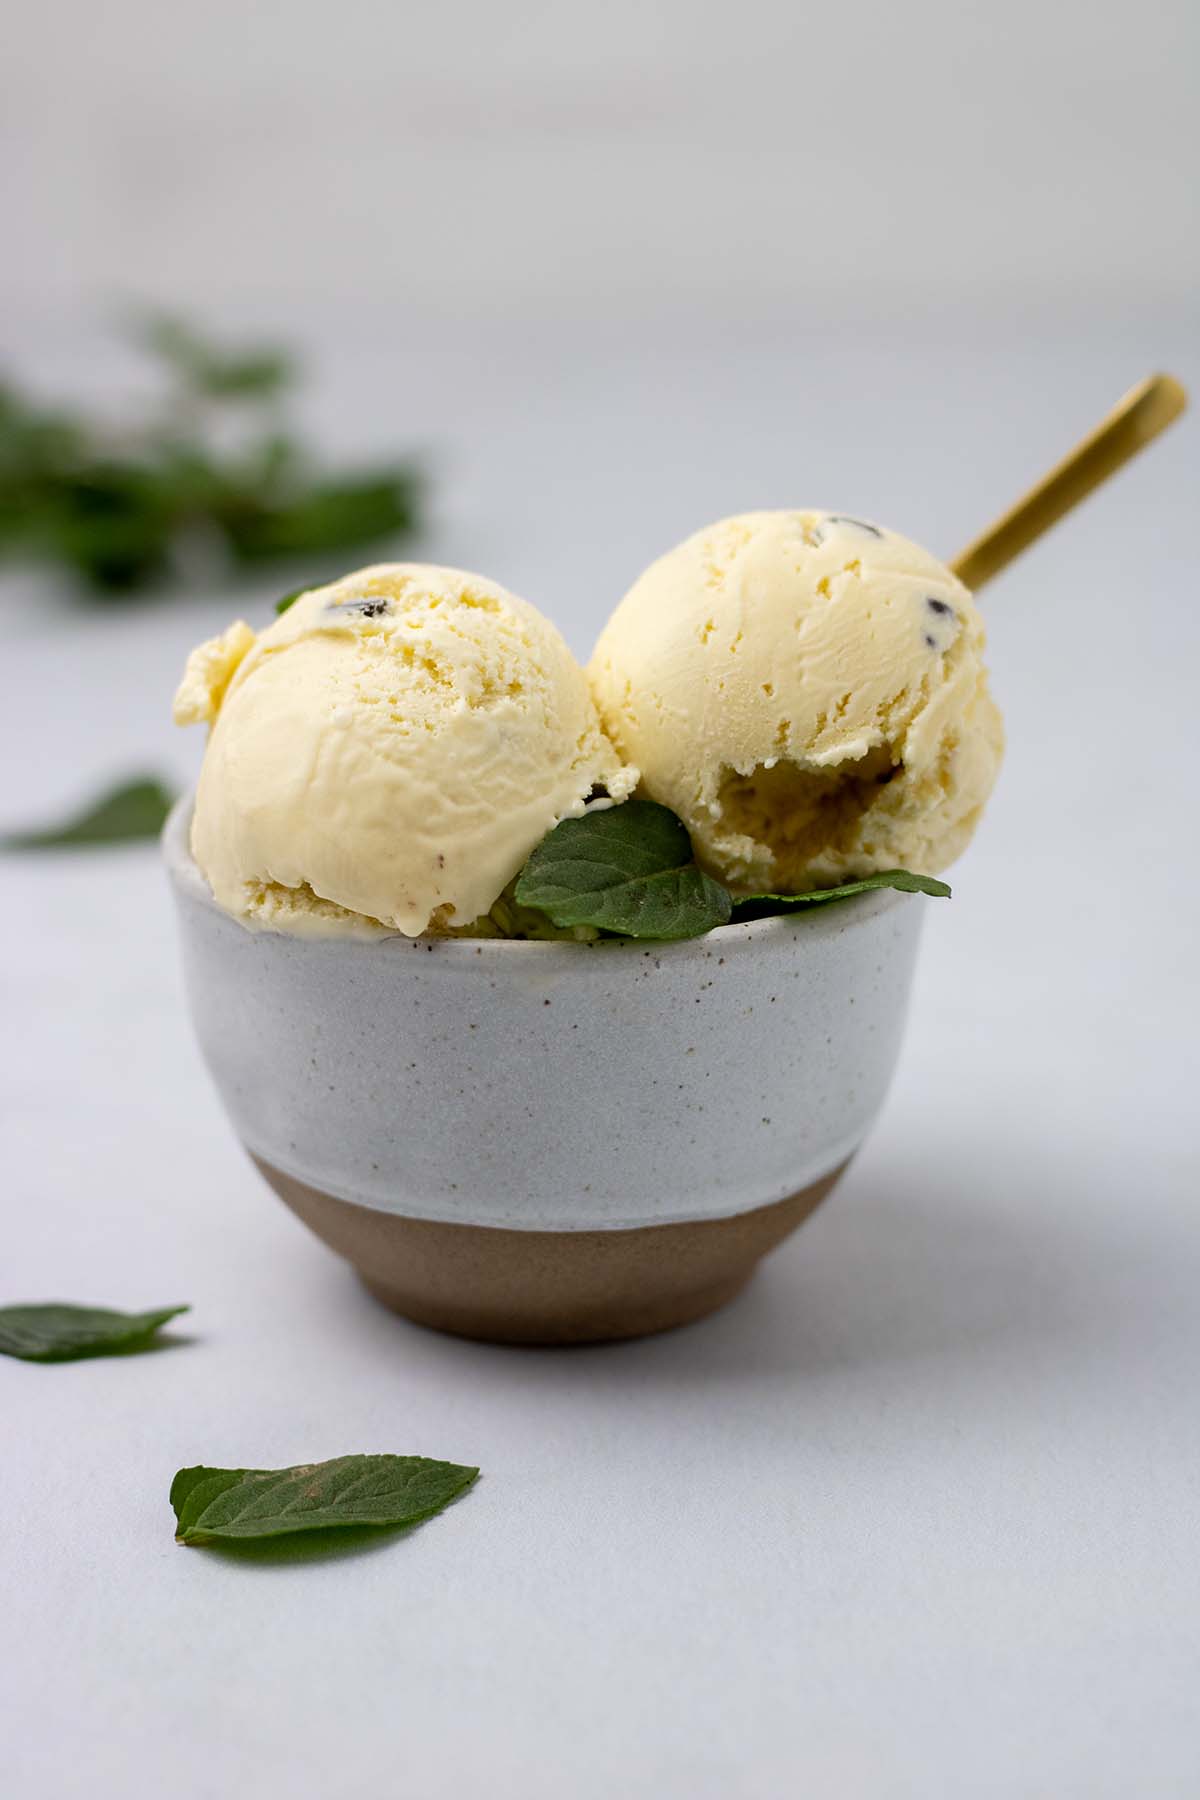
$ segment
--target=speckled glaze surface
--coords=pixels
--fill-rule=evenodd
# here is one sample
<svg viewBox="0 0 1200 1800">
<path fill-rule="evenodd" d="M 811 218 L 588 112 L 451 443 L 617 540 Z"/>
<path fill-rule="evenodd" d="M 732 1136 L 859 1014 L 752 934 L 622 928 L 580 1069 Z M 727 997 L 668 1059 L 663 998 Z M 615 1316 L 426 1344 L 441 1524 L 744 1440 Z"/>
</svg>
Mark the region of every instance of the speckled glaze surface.
<svg viewBox="0 0 1200 1800">
<path fill-rule="evenodd" d="M 832 1171 L 857 1149 L 880 1108 L 898 1053 L 925 900 L 885 891 L 804 915 L 723 927 L 701 939 L 655 946 L 616 940 L 595 945 L 456 940 L 307 941 L 247 928 L 217 907 L 187 847 L 190 802 L 183 801 L 167 823 L 163 848 L 179 911 L 186 979 L 201 1047 L 237 1134 L 257 1158 L 328 1195 L 405 1218 L 546 1232 L 614 1230 L 723 1218 L 780 1201 Z"/>
</svg>

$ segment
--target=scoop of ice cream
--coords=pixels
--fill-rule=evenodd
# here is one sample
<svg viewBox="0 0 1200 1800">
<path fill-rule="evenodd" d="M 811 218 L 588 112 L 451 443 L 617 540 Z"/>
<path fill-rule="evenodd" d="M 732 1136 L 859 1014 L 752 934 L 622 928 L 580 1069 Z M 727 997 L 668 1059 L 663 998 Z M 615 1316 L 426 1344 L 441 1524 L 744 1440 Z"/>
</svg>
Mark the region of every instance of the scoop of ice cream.
<svg viewBox="0 0 1200 1800">
<path fill-rule="evenodd" d="M 193 852 L 219 903 L 248 922 L 309 935 L 397 930 L 411 936 L 466 925 L 488 911 L 539 841 L 562 818 L 581 814 L 597 787 L 619 802 L 637 781 L 601 731 L 584 673 L 553 626 L 534 607 L 481 577 L 450 569 L 399 564 L 374 566 L 304 595 L 257 637 L 241 622 L 193 653 L 175 702 L 179 723 L 213 720 L 191 828 Z"/>
<path fill-rule="evenodd" d="M 868 522 L 815 511 L 755 512 L 719 522 L 693 536 L 648 568 L 622 602 L 599 639 L 589 672 L 603 724 L 622 754 L 640 767 L 643 791 L 685 820 L 699 858 L 734 887 L 799 892 L 897 865 L 932 874 L 948 865 L 967 845 L 995 780 L 1003 745 L 1002 721 L 986 685 L 983 623 L 970 595 L 945 566 L 918 545 Z"/>
</svg>

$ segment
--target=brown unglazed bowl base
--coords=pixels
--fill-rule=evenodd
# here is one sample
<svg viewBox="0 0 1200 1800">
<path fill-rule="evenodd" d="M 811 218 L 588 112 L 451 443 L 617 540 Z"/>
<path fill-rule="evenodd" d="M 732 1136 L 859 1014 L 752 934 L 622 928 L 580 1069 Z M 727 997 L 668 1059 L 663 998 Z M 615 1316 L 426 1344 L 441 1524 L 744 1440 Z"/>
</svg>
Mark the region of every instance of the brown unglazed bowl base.
<svg viewBox="0 0 1200 1800">
<path fill-rule="evenodd" d="M 759 1260 L 800 1225 L 833 1188 L 847 1164 L 779 1202 L 722 1219 L 628 1229 L 589 1231 L 529 1231 L 416 1220 L 343 1201 L 305 1184 L 255 1157 L 257 1167 L 283 1200 L 321 1240 L 352 1263 L 370 1292 L 388 1307 L 421 1325 L 469 1338 L 510 1344 L 558 1345 L 630 1338 L 669 1329 L 702 1318 L 733 1299 L 748 1282 Z"/>
</svg>

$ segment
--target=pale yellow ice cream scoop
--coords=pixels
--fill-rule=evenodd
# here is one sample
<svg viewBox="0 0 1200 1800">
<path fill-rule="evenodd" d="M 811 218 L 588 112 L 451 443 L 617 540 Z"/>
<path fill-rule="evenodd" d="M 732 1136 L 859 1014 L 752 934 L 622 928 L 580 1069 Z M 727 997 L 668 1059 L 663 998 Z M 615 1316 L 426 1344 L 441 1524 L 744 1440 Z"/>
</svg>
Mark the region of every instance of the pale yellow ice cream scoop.
<svg viewBox="0 0 1200 1800">
<path fill-rule="evenodd" d="M 936 874 L 965 849 L 992 788 L 1003 749 L 1002 723 L 986 682 L 983 622 L 966 587 L 932 554 L 871 522 L 820 511 L 775 511 L 737 515 L 699 532 L 649 567 L 620 604 L 599 639 L 589 672 L 602 723 L 622 754 L 641 769 L 642 791 L 683 818 L 700 860 L 734 888 L 798 893 L 889 867 Z"/>
<path fill-rule="evenodd" d="M 542 838 L 564 817 L 579 815 L 596 788 L 620 802 L 637 781 L 601 730 L 584 674 L 556 629 L 534 607 L 480 576 L 421 564 L 373 566 L 305 594 L 257 636 L 242 622 L 193 652 L 174 704 L 178 723 L 212 722 L 198 789 L 192 833 L 193 852 L 219 903 L 248 923 L 310 935 L 395 930 L 410 936 L 467 925 L 487 912 Z"/>
</svg>

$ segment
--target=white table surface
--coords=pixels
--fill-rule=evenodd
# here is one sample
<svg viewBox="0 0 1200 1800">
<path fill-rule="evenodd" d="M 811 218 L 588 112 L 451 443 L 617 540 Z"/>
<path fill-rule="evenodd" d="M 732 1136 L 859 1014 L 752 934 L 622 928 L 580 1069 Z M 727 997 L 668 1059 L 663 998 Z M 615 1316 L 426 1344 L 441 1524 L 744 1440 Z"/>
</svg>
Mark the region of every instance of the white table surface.
<svg viewBox="0 0 1200 1800">
<path fill-rule="evenodd" d="M 1195 423 L 1177 432 L 987 594 L 995 682 L 1011 730 L 1008 762 L 984 831 L 930 916 L 905 1056 L 883 1119 L 839 1193 L 724 1315 L 656 1341 L 559 1353 L 483 1348 L 409 1328 L 377 1307 L 266 1191 L 226 1130 L 184 1018 L 168 900 L 152 850 L 8 858 L 2 865 L 6 1231 L 0 1299 L 74 1298 L 135 1307 L 190 1300 L 186 1345 L 141 1358 L 42 1368 L 0 1358 L 0 1768 L 13 1800 L 413 1795 L 633 1797 L 1194 1795 L 1200 1782 L 1197 1372 L 1200 1338 L 1195 1022 L 1200 870 L 1195 789 L 1200 615 L 1194 583 Z M 439 519 L 422 552 L 486 569 L 558 616 L 580 652 L 640 564 L 706 518 L 752 504 L 813 503 L 866 512 L 950 552 L 1155 362 L 1188 374 L 1187 344 L 1150 320 L 1117 338 L 856 345 L 810 332 L 752 343 L 495 342 L 346 348 L 312 410 L 337 445 L 418 439 L 440 460 Z M 269 592 L 98 615 L 14 576 L 6 586 L 1 824 L 38 820 L 137 765 L 188 776 L 202 746 L 168 727 L 169 693 L 190 643 Z M 175 1468 L 195 1461 L 273 1466 L 366 1449 L 412 1451 L 482 1464 L 477 1491 L 408 1538 L 332 1560 L 254 1560 L 174 1547 L 167 1492 Z M 45 367 L 65 379 L 74 365 L 60 344 Z"/>
</svg>

